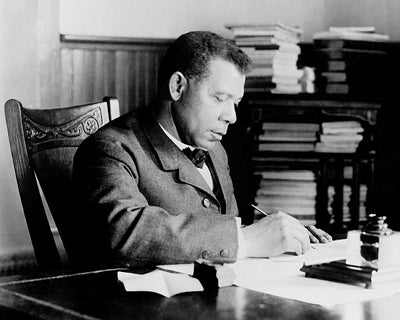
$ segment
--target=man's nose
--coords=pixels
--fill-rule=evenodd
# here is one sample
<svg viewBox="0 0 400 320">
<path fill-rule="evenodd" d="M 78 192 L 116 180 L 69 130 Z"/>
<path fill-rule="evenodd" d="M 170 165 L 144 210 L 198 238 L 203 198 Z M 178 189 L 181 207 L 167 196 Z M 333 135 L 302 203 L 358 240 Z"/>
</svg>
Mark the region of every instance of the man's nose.
<svg viewBox="0 0 400 320">
<path fill-rule="evenodd" d="M 222 121 L 229 122 L 227 123 L 231 124 L 235 123 L 237 119 L 236 112 L 236 104 L 232 102 L 225 105 L 223 112 L 220 117 Z"/>
</svg>

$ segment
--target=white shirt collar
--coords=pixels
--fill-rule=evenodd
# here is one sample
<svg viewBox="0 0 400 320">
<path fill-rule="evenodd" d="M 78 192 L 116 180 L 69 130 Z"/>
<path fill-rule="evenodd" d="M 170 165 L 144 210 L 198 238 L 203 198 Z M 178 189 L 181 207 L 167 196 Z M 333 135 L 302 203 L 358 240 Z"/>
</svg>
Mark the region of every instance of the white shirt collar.
<svg viewBox="0 0 400 320">
<path fill-rule="evenodd" d="M 177 147 L 181 150 L 185 149 L 186 148 L 190 148 L 188 149 L 193 150 L 196 149 L 192 146 L 186 144 L 178 140 L 173 136 L 159 123 L 158 123 L 161 128 L 164 132 Z"/>
</svg>

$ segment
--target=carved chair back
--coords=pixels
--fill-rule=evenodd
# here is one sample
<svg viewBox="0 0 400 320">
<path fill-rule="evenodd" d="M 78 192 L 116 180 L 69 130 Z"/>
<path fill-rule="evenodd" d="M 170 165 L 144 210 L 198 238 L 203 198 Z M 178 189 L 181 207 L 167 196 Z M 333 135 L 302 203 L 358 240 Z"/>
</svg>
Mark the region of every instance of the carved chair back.
<svg viewBox="0 0 400 320">
<path fill-rule="evenodd" d="M 48 220 L 37 182 L 39 182 L 52 216 L 57 228 L 69 260 L 73 260 L 80 244 L 74 236 L 74 224 L 80 223 L 72 219 L 71 211 L 73 210 L 72 169 L 73 159 L 76 149 L 85 138 L 97 131 L 100 127 L 119 116 L 118 99 L 106 97 L 103 101 L 84 105 L 54 109 L 29 109 L 22 106 L 21 102 L 12 99 L 5 103 L 5 112 L 11 150 L 20 196 L 27 224 L 38 265 L 42 269 L 54 269 L 62 266 L 60 256 Z"/>
</svg>

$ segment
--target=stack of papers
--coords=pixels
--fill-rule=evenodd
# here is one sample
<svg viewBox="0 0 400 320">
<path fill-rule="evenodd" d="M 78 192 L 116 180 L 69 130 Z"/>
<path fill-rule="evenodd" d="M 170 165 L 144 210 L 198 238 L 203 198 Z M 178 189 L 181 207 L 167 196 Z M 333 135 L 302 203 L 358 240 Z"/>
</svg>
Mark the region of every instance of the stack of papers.
<svg viewBox="0 0 400 320">
<path fill-rule="evenodd" d="M 338 240 L 329 243 L 313 244 L 314 249 L 303 255 L 297 256 L 289 253 L 268 259 L 244 259 L 232 264 L 224 264 L 224 268 L 232 269 L 236 276 L 233 284 L 247 289 L 314 304 L 330 307 L 350 302 L 369 300 L 391 295 L 400 292 L 400 279 L 392 279 L 371 289 L 366 289 L 362 286 L 341 283 L 305 277 L 304 273 L 299 270 L 305 264 L 314 264 L 343 259 L 346 257 L 346 240 Z M 180 265 L 163 265 L 158 267 L 159 269 L 144 275 L 137 275 L 130 273 L 119 272 L 118 277 L 128 291 L 154 291 L 167 297 L 182 292 L 203 291 L 203 288 L 198 280 L 192 277 L 194 270 L 194 264 L 182 264 Z"/>
</svg>

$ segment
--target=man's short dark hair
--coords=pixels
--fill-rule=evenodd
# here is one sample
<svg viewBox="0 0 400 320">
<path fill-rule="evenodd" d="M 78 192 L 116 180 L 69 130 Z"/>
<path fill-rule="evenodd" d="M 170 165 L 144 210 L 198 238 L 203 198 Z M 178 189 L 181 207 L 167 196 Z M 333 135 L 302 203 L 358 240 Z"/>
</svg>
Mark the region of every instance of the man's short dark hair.
<svg viewBox="0 0 400 320">
<path fill-rule="evenodd" d="M 251 70 L 252 64 L 251 59 L 232 41 L 212 32 L 202 31 L 194 31 L 182 35 L 173 42 L 168 49 L 161 62 L 158 79 L 160 85 L 169 79 L 174 72 L 178 71 L 188 78 L 195 78 L 199 80 L 208 75 L 208 63 L 211 58 L 219 58 L 233 63 L 242 74 L 246 74 Z"/>
</svg>

